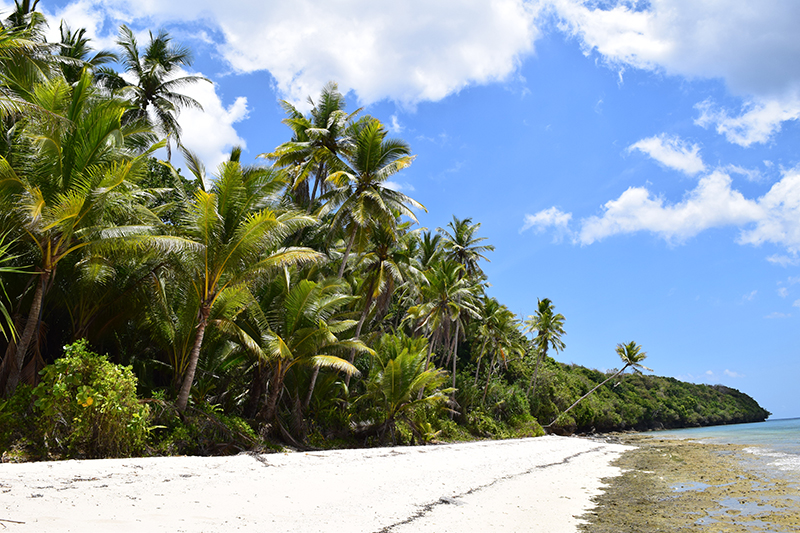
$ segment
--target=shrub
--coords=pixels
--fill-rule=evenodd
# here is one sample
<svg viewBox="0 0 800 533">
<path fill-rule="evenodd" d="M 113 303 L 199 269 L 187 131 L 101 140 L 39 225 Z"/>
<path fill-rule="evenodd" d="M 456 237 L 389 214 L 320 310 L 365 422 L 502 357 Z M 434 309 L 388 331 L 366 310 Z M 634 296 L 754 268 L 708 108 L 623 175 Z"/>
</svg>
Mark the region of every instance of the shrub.
<svg viewBox="0 0 800 533">
<path fill-rule="evenodd" d="M 35 408 L 39 421 L 39 425 L 48 454 L 66 457 L 87 457 L 91 458 L 131 456 L 143 450 L 148 433 L 149 408 L 139 403 L 136 393 L 137 380 L 130 367 L 124 367 L 110 363 L 106 357 L 88 351 L 85 339 L 64 347 L 64 356 L 42 370 L 42 381 L 33 391 Z"/>
</svg>

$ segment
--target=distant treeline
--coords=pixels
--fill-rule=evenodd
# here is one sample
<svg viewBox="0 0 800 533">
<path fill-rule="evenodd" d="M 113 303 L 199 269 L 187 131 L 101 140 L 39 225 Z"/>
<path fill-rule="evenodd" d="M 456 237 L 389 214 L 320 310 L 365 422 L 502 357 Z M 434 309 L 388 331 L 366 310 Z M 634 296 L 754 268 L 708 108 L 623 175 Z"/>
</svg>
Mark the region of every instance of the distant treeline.
<svg viewBox="0 0 800 533">
<path fill-rule="evenodd" d="M 770 414 L 750 396 L 735 389 L 721 385 L 706 385 L 683 382 L 674 378 L 639 374 L 634 374 L 615 378 L 580 403 L 568 416 L 554 424 L 554 430 L 562 432 L 578 432 L 665 429 L 764 421 Z M 609 374 L 576 365 L 569 365 L 547 358 L 540 375 L 540 391 L 532 402 L 531 411 L 542 424 L 546 424 L 582 395 L 607 378 Z M 512 381 L 518 378 L 510 368 L 507 377 Z"/>
</svg>

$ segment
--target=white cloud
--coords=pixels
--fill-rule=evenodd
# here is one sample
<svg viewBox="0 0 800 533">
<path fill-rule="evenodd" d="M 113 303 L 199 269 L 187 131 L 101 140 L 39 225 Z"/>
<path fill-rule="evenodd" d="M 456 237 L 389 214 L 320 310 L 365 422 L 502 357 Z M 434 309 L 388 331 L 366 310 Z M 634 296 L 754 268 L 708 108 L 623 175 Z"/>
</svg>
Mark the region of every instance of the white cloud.
<svg viewBox="0 0 800 533">
<path fill-rule="evenodd" d="M 601 214 L 581 219 L 573 242 L 588 245 L 614 235 L 649 231 L 672 244 L 679 244 L 705 230 L 729 226 L 738 227 L 740 231 L 737 242 L 741 244 L 759 245 L 769 243 L 784 247 L 791 256 L 773 255 L 767 260 L 780 264 L 792 264 L 800 253 L 800 169 L 784 171 L 784 176 L 761 197 L 747 198 L 740 192 L 732 188 L 732 181 L 729 175 L 719 170 L 701 178 L 694 189 L 686 192 L 682 200 L 671 204 L 662 197 L 653 195 L 646 187 L 630 187 L 616 199 L 604 203 Z M 533 215 L 525 215 L 522 231 L 533 227 L 537 232 L 554 226 L 560 236 L 566 234 L 572 215 L 553 207 Z"/>
<path fill-rule="evenodd" d="M 780 131 L 782 122 L 800 119 L 800 100 L 794 96 L 786 100 L 778 99 L 763 100 L 759 99 L 748 99 L 745 104 L 741 113 L 737 116 L 731 116 L 728 111 L 715 106 L 708 99 L 694 106 L 700 111 L 700 116 L 695 120 L 696 124 L 705 128 L 712 127 L 720 134 L 725 136 L 729 142 L 745 147 L 749 146 L 755 143 L 765 143 L 776 133 Z"/>
<path fill-rule="evenodd" d="M 416 189 L 409 183 L 405 182 L 401 183 L 392 181 L 385 181 L 383 184 L 386 188 L 397 191 L 413 192 Z"/>
<path fill-rule="evenodd" d="M 796 256 L 790 256 L 779 254 L 774 254 L 767 257 L 767 261 L 784 267 L 796 265 L 800 262 L 800 258 Z"/>
<path fill-rule="evenodd" d="M 784 287 L 782 287 L 777 290 L 778 295 L 782 298 L 786 298 L 788 295 L 788 289 Z"/>
<path fill-rule="evenodd" d="M 246 0 L 237 3 L 235 10 L 228 4 L 206 0 L 176 0 L 169 2 L 150 0 L 79 0 L 83 14 L 100 13 L 118 22 L 149 27 L 170 23 L 199 23 L 209 31 L 224 37 L 217 51 L 235 72 L 270 71 L 282 96 L 304 106 L 306 96 L 317 94 L 326 81 L 335 80 L 344 94 L 353 89 L 364 104 L 388 98 L 410 106 L 422 101 L 437 101 L 468 86 L 504 80 L 515 72 L 522 58 L 533 52 L 533 44 L 539 33 L 535 23 L 540 3 L 521 0 L 466 0 L 459 2 L 443 0 L 410 0 L 392 3 L 357 0 L 346 2 L 322 2 L 311 0 L 288 2 Z M 202 38 L 202 28 L 195 33 Z"/>
<path fill-rule="evenodd" d="M 223 104 L 221 96 L 216 92 L 217 86 L 211 83 L 200 82 L 182 88 L 182 93 L 198 101 L 203 107 L 203 111 L 188 108 L 181 111 L 178 120 L 182 129 L 182 143 L 197 154 L 206 166 L 208 171 L 213 174 L 219 164 L 228 158 L 232 147 L 236 145 L 246 148 L 245 140 L 240 137 L 234 128 L 234 124 L 248 117 L 247 99 L 239 96 L 228 106 Z"/>
<path fill-rule="evenodd" d="M 704 171 L 706 167 L 699 154 L 699 146 L 695 144 L 690 146 L 678 137 L 670 137 L 664 134 L 643 139 L 630 146 L 627 151 L 640 150 L 663 165 L 690 175 L 694 175 Z"/>
<path fill-rule="evenodd" d="M 744 375 L 734 371 L 728 370 L 730 369 L 725 369 L 723 373 L 725 376 L 733 378 L 740 378 L 745 377 Z"/>
<path fill-rule="evenodd" d="M 800 300 L 795 300 L 797 301 L 793 302 L 792 306 L 795 307 L 800 307 Z"/>
<path fill-rule="evenodd" d="M 734 165 L 730 164 L 721 169 L 730 174 L 735 174 L 743 176 L 750 182 L 759 182 L 763 181 L 764 177 L 758 169 L 747 169 L 738 165 Z"/>
<path fill-rule="evenodd" d="M 663 197 L 653 197 L 645 187 L 630 187 L 618 199 L 607 202 L 602 215 L 590 217 L 582 221 L 578 239 L 581 244 L 587 245 L 614 234 L 650 231 L 670 242 L 682 242 L 709 228 L 730 225 L 742 225 L 763 218 L 762 210 L 756 202 L 744 198 L 742 194 L 731 189 L 730 176 L 718 171 L 701 179 L 695 189 L 688 192 L 682 201 L 672 205 L 665 204 Z"/>
<path fill-rule="evenodd" d="M 751 301 L 754 299 L 757 294 L 757 290 L 754 290 L 749 293 L 743 296 L 742 299 L 744 301 Z"/>
<path fill-rule="evenodd" d="M 792 314 L 787 314 L 778 312 L 774 312 L 767 315 L 763 318 L 768 319 L 779 319 L 790 318 Z"/>
<path fill-rule="evenodd" d="M 529 214 L 525 215 L 523 225 L 519 232 L 531 229 L 538 234 L 550 228 L 555 228 L 555 234 L 554 238 L 558 243 L 563 239 L 564 235 L 570 234 L 569 223 L 572 217 L 571 213 L 565 213 L 554 207 L 540 211 L 533 215 Z"/>
<path fill-rule="evenodd" d="M 564 30 L 579 39 L 586 53 L 597 52 L 613 69 L 623 71 L 627 66 L 690 78 L 722 79 L 733 94 L 744 98 L 745 107 L 739 117 L 706 103 L 701 109 L 700 123 L 714 127 L 731 141 L 744 146 L 765 141 L 780 128 L 780 122 L 798 118 L 800 91 L 800 49 L 796 21 L 800 19 L 800 3 L 777 0 L 726 2 L 711 0 L 669 0 L 592 2 L 581 0 L 551 0 Z"/>
<path fill-rule="evenodd" d="M 398 134 L 402 132 L 404 128 L 400 123 L 398 119 L 396 114 L 391 115 L 391 122 L 388 128 L 391 133 Z"/>
<path fill-rule="evenodd" d="M 800 17 L 800 3 L 777 0 L 763 0 L 755 4 L 751 2 L 723 2 L 712 0 L 651 0 L 646 3 L 633 1 L 589 2 L 578 0 L 552 0 L 557 13 L 562 19 L 564 29 L 579 38 L 586 52 L 597 51 L 610 63 L 619 67 L 630 66 L 693 78 L 723 78 L 735 94 L 769 97 L 781 96 L 796 91 L 800 80 L 800 70 L 793 67 L 800 58 L 800 42 L 797 38 L 796 22 Z"/>
</svg>

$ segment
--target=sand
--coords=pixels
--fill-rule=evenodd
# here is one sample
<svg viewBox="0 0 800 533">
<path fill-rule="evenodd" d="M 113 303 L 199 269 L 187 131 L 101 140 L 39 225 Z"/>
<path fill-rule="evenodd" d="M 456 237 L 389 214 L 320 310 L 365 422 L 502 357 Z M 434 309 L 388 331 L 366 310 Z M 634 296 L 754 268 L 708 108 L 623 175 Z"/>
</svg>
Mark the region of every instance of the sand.
<svg viewBox="0 0 800 533">
<path fill-rule="evenodd" d="M 212 457 L 176 457 L 0 464 L 0 532 L 218 532 L 241 531 L 278 532 L 337 532 L 394 533 L 518 531 L 574 532 L 604 485 L 601 479 L 610 479 L 622 472 L 610 463 L 632 447 L 584 439 L 549 436 L 540 438 L 445 445 Z"/>
</svg>

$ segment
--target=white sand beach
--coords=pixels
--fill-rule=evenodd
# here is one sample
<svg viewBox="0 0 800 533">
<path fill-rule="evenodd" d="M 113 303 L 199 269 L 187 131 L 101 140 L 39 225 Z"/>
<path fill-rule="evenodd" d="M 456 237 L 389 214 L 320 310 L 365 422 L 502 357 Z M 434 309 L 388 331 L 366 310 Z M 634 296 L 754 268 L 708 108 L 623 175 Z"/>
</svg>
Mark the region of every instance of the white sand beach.
<svg viewBox="0 0 800 533">
<path fill-rule="evenodd" d="M 585 439 L 550 436 L 541 438 L 446 445 L 213 457 L 176 457 L 0 464 L 0 532 L 228 532 L 232 531 L 385 533 L 436 532 L 575 532 L 579 516 L 592 506 L 590 498 L 602 490 L 601 478 L 618 475 L 620 471 L 609 463 L 630 447 Z"/>
</svg>

